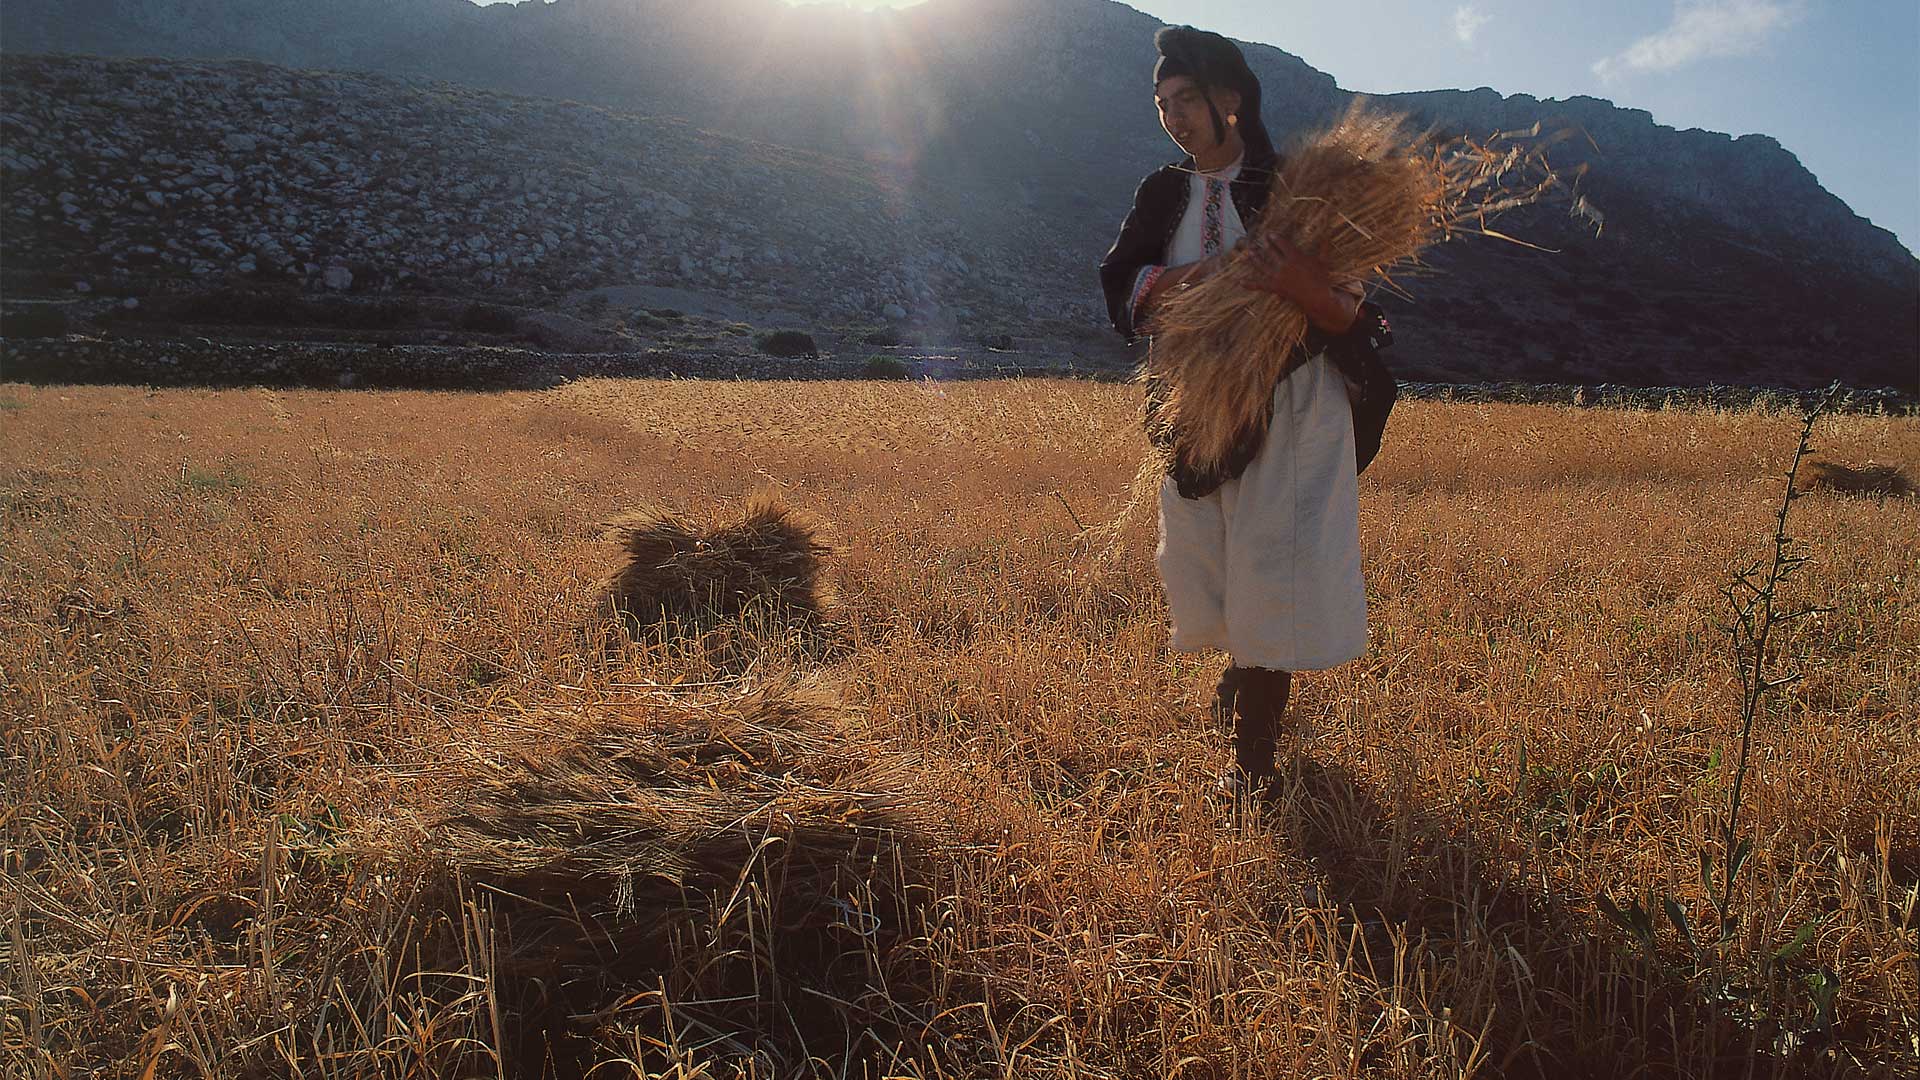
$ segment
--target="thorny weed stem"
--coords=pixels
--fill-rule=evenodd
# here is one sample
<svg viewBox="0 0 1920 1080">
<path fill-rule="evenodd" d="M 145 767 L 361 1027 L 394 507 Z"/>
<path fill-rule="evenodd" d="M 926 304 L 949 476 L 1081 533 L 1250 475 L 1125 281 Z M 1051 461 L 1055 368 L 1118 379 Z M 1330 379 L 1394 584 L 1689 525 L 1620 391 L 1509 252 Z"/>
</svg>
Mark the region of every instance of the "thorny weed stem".
<svg viewBox="0 0 1920 1080">
<path fill-rule="evenodd" d="M 1772 560 L 1764 579 L 1757 581 L 1758 564 L 1736 573 L 1733 581 L 1723 591 L 1736 616 L 1729 629 L 1735 648 L 1743 691 L 1740 744 L 1727 819 L 1722 835 L 1725 863 L 1718 908 L 1723 938 L 1727 932 L 1735 879 L 1750 850 L 1750 842 L 1738 842 L 1738 831 L 1745 781 L 1749 769 L 1753 724 L 1764 695 L 1800 680 L 1799 672 L 1775 679 L 1767 679 L 1764 666 L 1773 628 L 1825 609 L 1806 607 L 1783 613 L 1775 606 L 1780 584 L 1807 561 L 1808 556 L 1788 554 L 1795 541 L 1785 530 L 1793 502 L 1805 494 L 1796 488 L 1799 467 L 1812 451 L 1812 430 L 1819 419 L 1835 401 L 1842 388 L 1836 382 L 1805 414 L 1799 439 L 1785 476 L 1785 486 L 1774 524 Z"/>
</svg>

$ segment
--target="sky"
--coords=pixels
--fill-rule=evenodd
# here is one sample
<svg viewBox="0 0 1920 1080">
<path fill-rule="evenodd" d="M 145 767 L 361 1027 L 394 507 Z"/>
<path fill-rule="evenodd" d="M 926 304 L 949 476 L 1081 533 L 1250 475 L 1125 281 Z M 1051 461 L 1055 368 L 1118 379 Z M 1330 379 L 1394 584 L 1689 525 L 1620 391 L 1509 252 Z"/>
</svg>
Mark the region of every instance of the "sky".
<svg viewBox="0 0 1920 1080">
<path fill-rule="evenodd" d="M 1675 127 L 1774 136 L 1855 212 L 1892 231 L 1910 251 L 1920 251 L 1920 3 L 1910 0 L 1380 0 L 1361 5 L 1312 0 L 1132 0 L 1131 6 L 1170 23 L 1184 23 L 1284 49 L 1334 77 L 1344 89 L 1374 93 L 1481 86 L 1553 99 L 1585 94 L 1649 111 L 1657 122 Z M 851 0 L 854 7 L 907 7 L 921 0 Z"/>
<path fill-rule="evenodd" d="M 1680 128 L 1772 135 L 1856 212 L 1893 232 L 1910 251 L 1920 250 L 1920 4 L 1910 0 L 1525 0 L 1376 0 L 1359 8 L 1296 0 L 1137 0 L 1131 5 L 1168 22 L 1183 22 L 1278 46 L 1335 77 L 1344 89 L 1377 92 L 1489 86 L 1502 92 L 1561 98 L 1582 93 L 1651 112 L 1657 122 Z"/>
</svg>

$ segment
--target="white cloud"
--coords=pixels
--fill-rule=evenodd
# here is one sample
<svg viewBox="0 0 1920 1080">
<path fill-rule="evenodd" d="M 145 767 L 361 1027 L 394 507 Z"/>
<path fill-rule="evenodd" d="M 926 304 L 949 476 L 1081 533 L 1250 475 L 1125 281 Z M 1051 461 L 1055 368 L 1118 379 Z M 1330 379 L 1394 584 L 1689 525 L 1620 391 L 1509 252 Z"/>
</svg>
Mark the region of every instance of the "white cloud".
<svg viewBox="0 0 1920 1080">
<path fill-rule="evenodd" d="M 1760 50 L 1771 38 L 1800 20 L 1805 13 L 1804 0 L 1676 0 L 1673 21 L 1665 29 L 1636 41 L 1619 54 L 1601 59 L 1591 66 L 1594 73 L 1607 80 L 1628 72 L 1668 72 L 1704 59 L 1749 55 Z"/>
<path fill-rule="evenodd" d="M 1480 29 L 1491 21 L 1491 16 L 1483 12 L 1475 5 L 1467 4 L 1456 8 L 1453 15 L 1453 24 L 1455 36 L 1462 44 L 1471 45 Z"/>
</svg>

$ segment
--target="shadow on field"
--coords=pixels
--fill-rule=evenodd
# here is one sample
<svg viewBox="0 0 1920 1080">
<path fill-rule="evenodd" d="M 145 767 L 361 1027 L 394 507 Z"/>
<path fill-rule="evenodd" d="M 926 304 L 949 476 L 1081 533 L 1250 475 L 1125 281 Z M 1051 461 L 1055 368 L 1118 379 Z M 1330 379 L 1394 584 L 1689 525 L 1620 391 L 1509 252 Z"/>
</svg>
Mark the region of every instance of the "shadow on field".
<svg viewBox="0 0 1920 1080">
<path fill-rule="evenodd" d="M 491 973 L 493 1031 L 504 1059 L 495 1070 L 516 1080 L 571 1080 L 628 1069 L 647 1075 L 880 1076 L 942 1040 L 943 1018 L 935 1003 L 962 982 L 940 971 L 929 948 L 928 913 L 939 894 L 941 856 L 953 835 L 920 758 L 874 742 L 830 681 L 751 669 L 804 670 L 832 638 L 824 627 L 833 608 L 824 522 L 765 492 L 691 516 L 656 509 L 611 523 L 627 557 L 598 601 L 615 620 L 610 639 L 652 646 L 677 684 L 625 684 L 655 690 L 626 702 L 524 709 L 518 715 L 465 717 L 433 831 L 455 920 L 486 927 L 460 965 Z"/>
<path fill-rule="evenodd" d="M 492 1029 L 505 1059 L 496 1070 L 518 1080 L 574 1080 L 610 1063 L 633 1062 L 648 1075 L 711 1070 L 714 1075 L 797 1075 L 824 1061 L 829 1075 L 877 1074 L 904 1051 L 938 1040 L 938 972 L 926 946 L 928 909 L 939 892 L 941 832 L 937 806 L 915 785 L 919 763 L 859 739 L 833 689 L 820 684 L 770 681 L 744 693 L 704 701 L 658 700 L 612 708 L 543 708 L 506 723 L 475 715 L 458 726 L 473 733 L 462 764 L 446 773 L 430 833 L 441 871 L 435 892 L 446 923 L 470 928 L 443 968 L 487 973 Z"/>
<path fill-rule="evenodd" d="M 567 893 L 565 911 L 556 911 L 552 896 L 526 897 L 498 888 L 485 890 L 495 924 L 503 928 L 497 984 L 506 1042 L 504 1075 L 521 1080 L 568 1080 L 595 1075 L 611 1062 L 631 1061 L 655 1076 L 685 1069 L 805 1070 L 805 1063 L 825 1064 L 830 1076 L 876 1072 L 940 1027 L 934 1004 L 937 974 L 924 950 L 917 948 L 929 893 L 923 885 L 862 881 L 852 859 L 827 865 L 804 856 L 773 859 L 738 882 L 739 893 L 712 881 L 689 891 L 685 903 L 652 920 L 624 915 L 616 887 L 600 894 Z M 918 868 L 895 866 L 892 873 L 910 878 Z"/>
<path fill-rule="evenodd" d="M 1462 823 L 1439 821 L 1403 797 L 1388 805 L 1340 766 L 1302 757 L 1282 822 L 1300 852 L 1324 874 L 1346 938 L 1355 943 L 1354 965 L 1384 980 L 1394 978 L 1396 936 L 1423 949 L 1441 974 L 1437 1005 L 1450 1007 L 1457 1028 L 1476 1031 L 1491 1016 L 1481 1055 L 1490 1076 L 1571 1078 L 1662 1077 L 1752 1077 L 1790 1074 L 1796 1065 L 1768 1057 L 1772 1034 L 1753 1031 L 1704 1006 L 1682 981 L 1655 970 L 1600 934 L 1583 903 L 1546 892 L 1473 842 Z"/>
</svg>

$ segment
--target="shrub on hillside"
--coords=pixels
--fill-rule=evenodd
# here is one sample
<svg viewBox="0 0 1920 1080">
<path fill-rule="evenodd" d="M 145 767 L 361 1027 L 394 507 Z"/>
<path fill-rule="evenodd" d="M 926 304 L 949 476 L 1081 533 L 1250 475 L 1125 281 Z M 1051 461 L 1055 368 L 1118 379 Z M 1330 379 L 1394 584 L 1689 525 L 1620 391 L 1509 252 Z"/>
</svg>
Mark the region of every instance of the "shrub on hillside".
<svg viewBox="0 0 1920 1080">
<path fill-rule="evenodd" d="M 419 316 L 419 306 L 411 301 L 391 300 L 360 302 L 340 300 L 322 300 L 301 305 L 302 324 L 350 329 L 395 329 L 416 322 Z"/>
<path fill-rule="evenodd" d="M 894 347 L 904 344 L 904 340 L 899 330 L 893 327 L 879 327 L 868 332 L 861 339 L 864 344 L 880 347 Z"/>
<path fill-rule="evenodd" d="M 804 332 L 792 330 L 781 330 L 759 335 L 756 339 L 756 346 L 765 354 L 786 358 L 808 357 L 813 359 L 819 355 L 817 346 L 811 335 Z"/>
<path fill-rule="evenodd" d="M 0 337 L 13 338 L 40 338 L 63 337 L 68 333 L 69 321 L 64 307 L 44 304 L 37 304 L 0 314 Z"/>
<path fill-rule="evenodd" d="M 339 298 L 310 299 L 292 290 L 217 288 L 199 292 L 152 297 L 128 316 L 142 321 L 224 326 L 321 327 L 354 330 L 393 329 L 417 322 L 420 312 L 416 302 L 403 300 L 358 301 Z"/>
<path fill-rule="evenodd" d="M 261 291 L 222 288 L 158 299 L 141 310 L 151 320 L 196 324 L 283 326 L 303 324 L 306 306 L 298 293 L 286 290 Z"/>
<path fill-rule="evenodd" d="M 476 303 L 468 307 L 461 316 L 458 324 L 460 329 L 473 332 L 507 334 L 515 333 L 517 316 L 511 309 Z"/>
<path fill-rule="evenodd" d="M 862 371 L 865 378 L 883 380 L 900 380 L 908 378 L 910 372 L 907 364 L 899 358 L 882 354 L 876 354 L 869 357 L 864 364 Z"/>
</svg>

